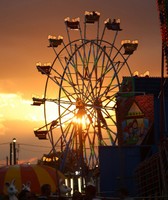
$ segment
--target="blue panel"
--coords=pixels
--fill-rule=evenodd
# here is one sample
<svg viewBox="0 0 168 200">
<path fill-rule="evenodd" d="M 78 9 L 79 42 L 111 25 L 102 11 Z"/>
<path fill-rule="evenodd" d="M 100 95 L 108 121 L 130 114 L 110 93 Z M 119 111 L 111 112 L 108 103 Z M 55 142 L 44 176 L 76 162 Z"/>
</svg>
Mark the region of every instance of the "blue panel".
<svg viewBox="0 0 168 200">
<path fill-rule="evenodd" d="M 103 197 L 104 196 L 118 196 L 118 192 L 120 188 L 127 188 L 129 192 L 131 195 L 135 195 L 136 192 L 134 176 L 134 171 L 136 167 L 137 167 L 141 160 L 140 151 L 140 147 L 136 146 L 132 146 L 128 147 L 99 147 L 100 169 L 100 191 Z"/>
</svg>

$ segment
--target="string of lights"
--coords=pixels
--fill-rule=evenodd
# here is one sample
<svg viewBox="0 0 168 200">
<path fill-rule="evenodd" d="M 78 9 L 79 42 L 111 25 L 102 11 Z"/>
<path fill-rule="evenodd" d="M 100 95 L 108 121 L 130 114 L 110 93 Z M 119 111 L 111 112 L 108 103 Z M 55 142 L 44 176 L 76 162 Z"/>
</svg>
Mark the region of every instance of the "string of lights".
<svg viewBox="0 0 168 200">
<path fill-rule="evenodd" d="M 39 145 L 35 145 L 23 143 L 17 143 L 17 145 L 29 146 L 32 147 L 43 148 L 47 148 L 51 149 L 51 146 L 45 146 Z M 8 145 L 11 143 L 9 142 L 5 143 L 0 143 L 0 145 Z"/>
<path fill-rule="evenodd" d="M 33 158 L 35 155 L 39 158 L 39 154 L 41 154 L 41 156 L 46 151 L 48 152 L 51 148 L 50 146 L 36 145 L 25 143 L 16 143 L 16 140 L 14 144 L 14 139 L 13 142 L 8 142 L 0 143 L 0 148 L 5 148 L 2 146 L 7 145 L 9 146 L 9 154 L 8 156 L 8 152 L 4 158 L 4 154 L 0 159 L 0 166 L 8 165 L 10 162 L 10 166 L 12 163 L 15 164 L 22 162 L 21 156 L 22 158 L 22 153 L 25 152 L 33 154 Z M 43 153 L 42 152 L 43 150 Z"/>
</svg>

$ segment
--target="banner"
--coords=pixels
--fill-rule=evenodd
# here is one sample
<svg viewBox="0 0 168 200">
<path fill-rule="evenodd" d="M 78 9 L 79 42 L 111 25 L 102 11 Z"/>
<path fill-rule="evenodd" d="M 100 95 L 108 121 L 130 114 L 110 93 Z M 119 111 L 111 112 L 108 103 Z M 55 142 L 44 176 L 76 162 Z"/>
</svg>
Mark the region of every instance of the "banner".
<svg viewBox="0 0 168 200">
<path fill-rule="evenodd" d="M 119 145 L 137 145 L 141 144 L 147 135 L 151 128 L 153 124 L 154 120 L 154 99 L 153 95 L 137 95 L 139 96 L 127 97 L 121 97 L 117 102 L 117 104 L 116 115 L 117 119 L 118 139 Z"/>
</svg>

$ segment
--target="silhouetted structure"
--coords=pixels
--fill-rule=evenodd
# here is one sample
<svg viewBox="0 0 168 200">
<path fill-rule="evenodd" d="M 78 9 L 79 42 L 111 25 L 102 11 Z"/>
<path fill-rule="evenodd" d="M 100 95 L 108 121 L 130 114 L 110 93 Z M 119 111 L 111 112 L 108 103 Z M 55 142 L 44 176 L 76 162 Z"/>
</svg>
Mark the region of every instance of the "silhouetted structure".
<svg viewBox="0 0 168 200">
<path fill-rule="evenodd" d="M 119 145 L 114 147 L 99 147 L 100 157 L 100 191 L 102 195 L 113 196 L 118 196 L 118 189 L 122 187 L 127 187 L 131 195 L 136 196 L 151 196 L 158 195 L 156 196 L 167 195 L 168 181 L 168 144 L 166 138 L 168 137 L 167 128 L 168 120 L 165 115 L 168 111 L 168 79 L 164 78 L 164 111 L 164 115 L 160 114 L 161 99 L 161 78 L 139 77 L 124 77 L 121 89 L 118 94 L 117 99 L 117 106 L 116 110 L 118 121 L 118 129 Z"/>
</svg>

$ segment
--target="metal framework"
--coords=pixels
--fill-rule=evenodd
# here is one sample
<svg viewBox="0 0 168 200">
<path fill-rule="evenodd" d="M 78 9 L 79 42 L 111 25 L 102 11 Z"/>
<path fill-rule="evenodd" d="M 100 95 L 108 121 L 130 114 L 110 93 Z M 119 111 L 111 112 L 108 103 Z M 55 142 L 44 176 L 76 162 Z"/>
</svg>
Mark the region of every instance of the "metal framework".
<svg viewBox="0 0 168 200">
<path fill-rule="evenodd" d="M 138 41 L 132 41 L 128 40 L 122 41 L 121 46 L 117 47 L 116 44 L 117 35 L 121 31 L 119 19 L 107 19 L 104 23 L 104 28 L 100 37 L 100 12 L 85 12 L 84 19 L 84 31 L 82 31 L 80 24 L 80 18 L 70 19 L 68 16 L 65 20 L 68 42 L 65 43 L 62 36 L 48 36 L 49 47 L 53 49 L 55 57 L 51 64 L 45 64 L 37 63 L 36 66 L 39 72 L 47 77 L 44 92 L 44 99 L 33 98 L 33 105 L 44 105 L 45 125 L 37 130 L 35 130 L 35 135 L 40 139 L 42 133 L 49 139 L 52 145 L 52 152 L 59 155 L 59 166 L 62 171 L 68 171 L 72 173 L 78 171 L 84 176 L 90 170 L 94 169 L 99 165 L 98 152 L 98 146 L 103 145 L 117 145 L 118 142 L 115 112 L 116 106 L 116 94 L 120 89 L 122 77 L 126 74 L 132 76 L 130 68 L 127 61 L 130 56 L 137 49 Z M 90 25 L 96 26 L 96 39 L 87 39 L 87 32 Z M 74 30 L 79 32 L 79 39 L 73 40 L 71 34 Z M 112 41 L 108 41 L 104 39 L 107 31 L 112 34 Z"/>
</svg>

